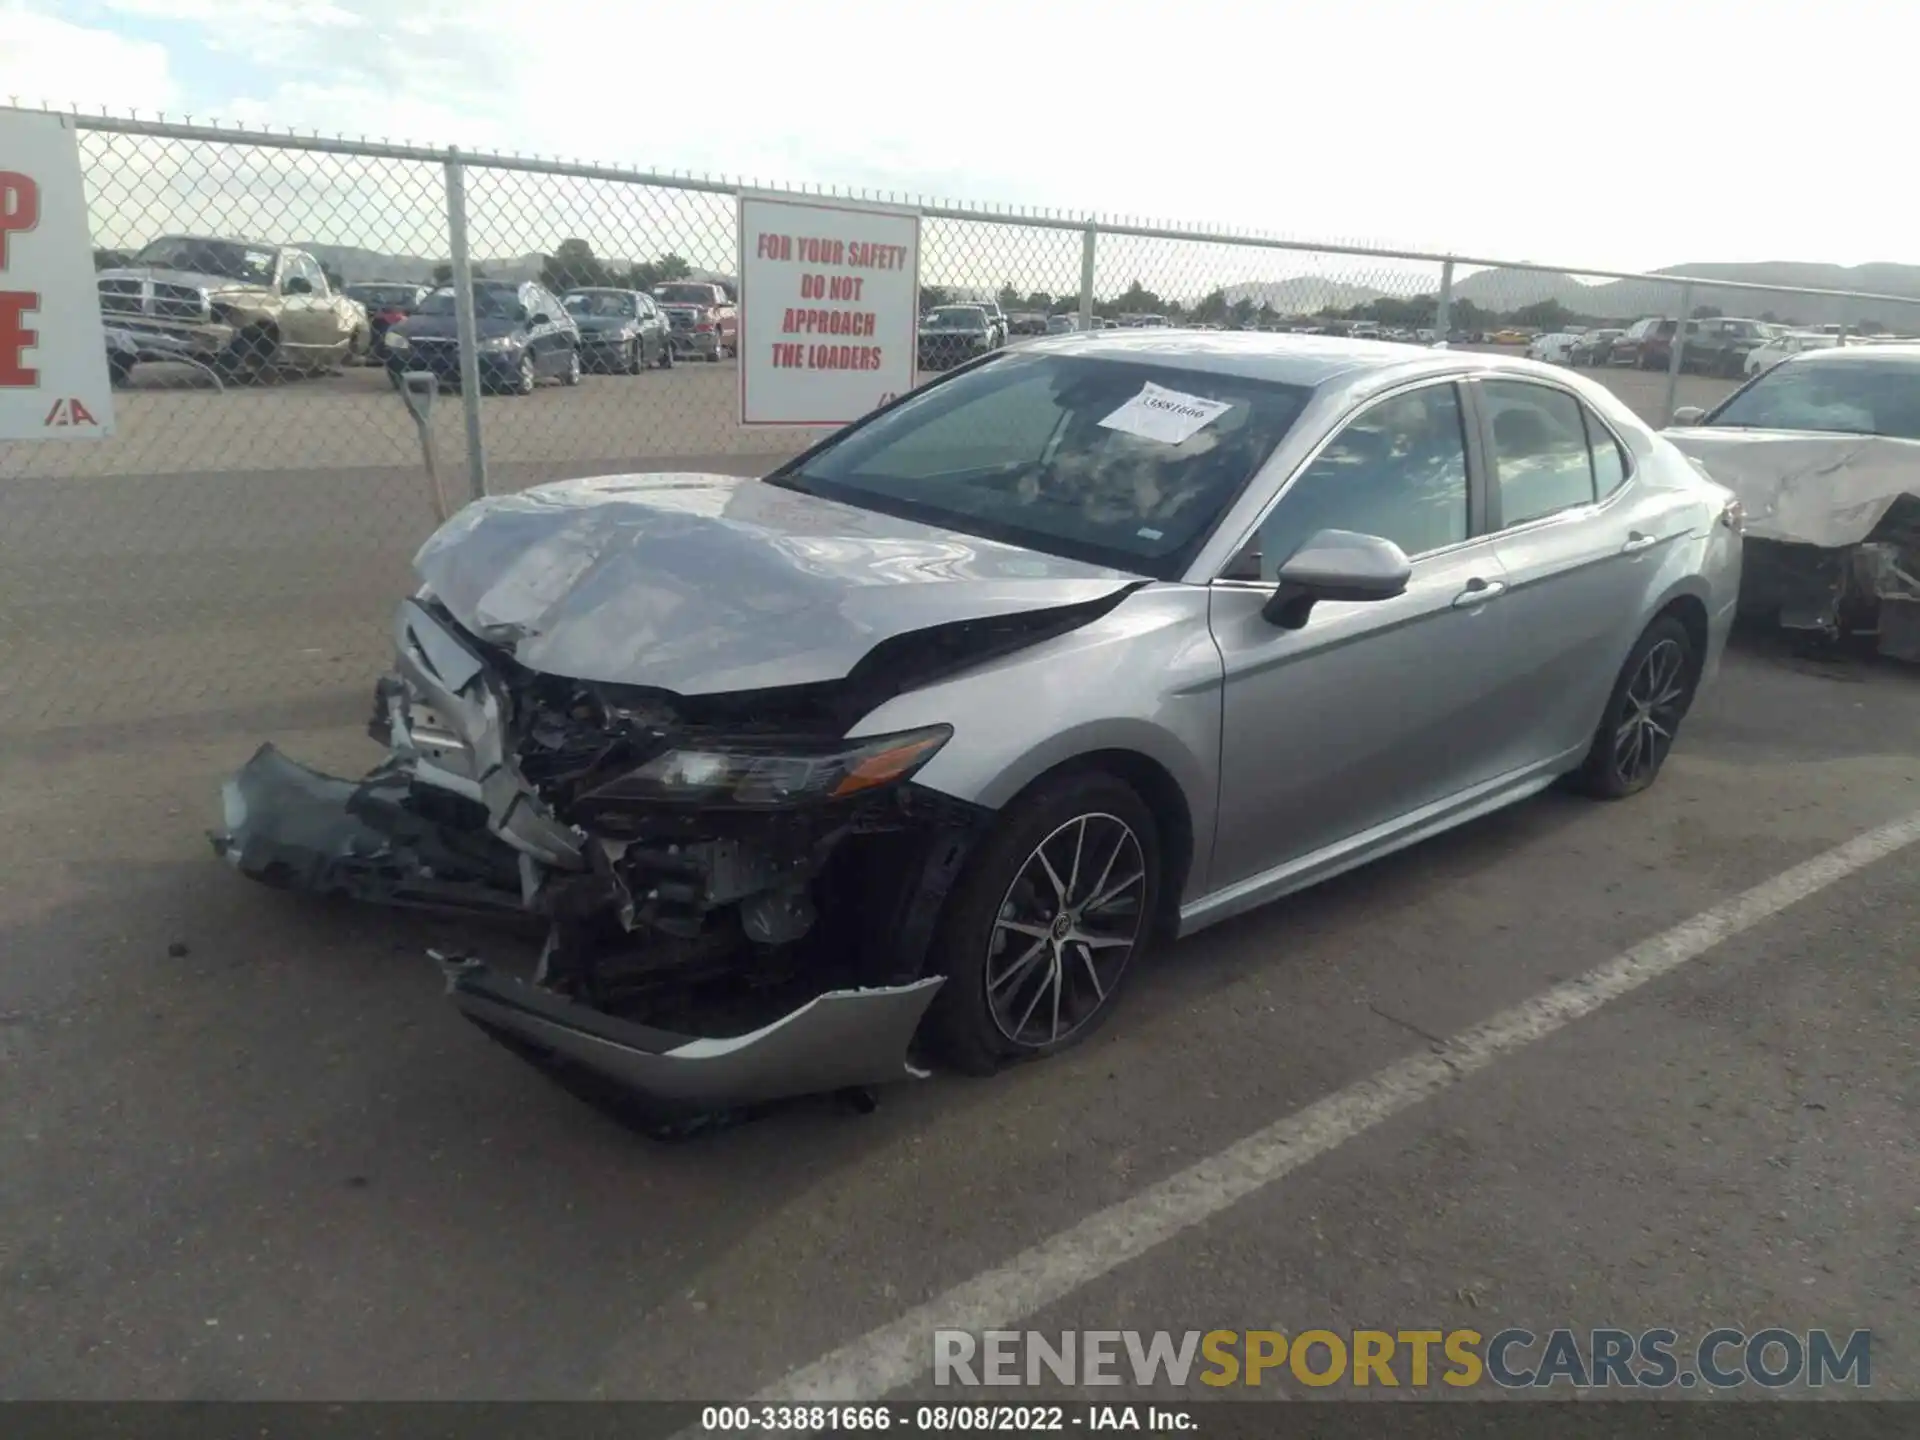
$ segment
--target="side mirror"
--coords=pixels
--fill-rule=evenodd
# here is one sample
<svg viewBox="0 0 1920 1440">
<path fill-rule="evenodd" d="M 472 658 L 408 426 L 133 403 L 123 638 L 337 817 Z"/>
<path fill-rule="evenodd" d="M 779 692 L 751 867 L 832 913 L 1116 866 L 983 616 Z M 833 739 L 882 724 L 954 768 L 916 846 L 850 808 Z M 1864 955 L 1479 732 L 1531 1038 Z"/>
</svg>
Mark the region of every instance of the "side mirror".
<svg viewBox="0 0 1920 1440">
<path fill-rule="evenodd" d="M 1317 533 L 1289 558 L 1279 571 L 1277 590 L 1262 609 L 1263 618 L 1285 629 L 1301 629 L 1318 601 L 1370 602 L 1392 598 L 1404 593 L 1411 578 L 1411 563 L 1398 545 L 1381 537 L 1330 528 Z"/>
<path fill-rule="evenodd" d="M 1698 425 L 1706 416 L 1706 410 L 1698 406 L 1680 406 L 1675 409 L 1670 423 L 1674 425 L 1687 426 Z"/>
<path fill-rule="evenodd" d="M 285 281 L 282 288 L 284 294 L 291 295 L 309 295 L 313 293 L 313 286 L 309 280 L 301 276 L 292 276 Z"/>
<path fill-rule="evenodd" d="M 528 323 L 535 326 L 545 325 L 551 323 L 551 317 L 544 312 L 535 312 L 531 317 Z"/>
</svg>

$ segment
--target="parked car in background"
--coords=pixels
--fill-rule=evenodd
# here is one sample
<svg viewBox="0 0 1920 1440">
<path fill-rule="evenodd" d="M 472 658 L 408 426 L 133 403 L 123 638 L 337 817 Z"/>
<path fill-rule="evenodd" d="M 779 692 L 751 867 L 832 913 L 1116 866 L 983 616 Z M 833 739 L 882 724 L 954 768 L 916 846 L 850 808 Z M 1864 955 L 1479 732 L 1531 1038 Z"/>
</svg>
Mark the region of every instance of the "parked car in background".
<svg viewBox="0 0 1920 1440">
<path fill-rule="evenodd" d="M 1748 562 L 1741 590 L 1741 610 L 1787 627 L 1836 637 L 1847 632 L 1875 632 L 1881 652 L 1920 662 L 1920 344 L 1836 346 L 1830 334 L 1824 346 L 1785 356 L 1711 410 L 1681 406 L 1665 436 L 1740 499 L 1748 518 Z"/>
<path fill-rule="evenodd" d="M 1381 326 L 1375 322 L 1369 321 L 1360 321 L 1350 324 L 1347 333 L 1351 339 L 1369 339 L 1376 340 L 1381 338 Z"/>
<path fill-rule="evenodd" d="M 994 337 L 995 346 L 1004 344 L 1010 337 L 1010 326 L 1008 318 L 996 300 L 990 299 L 955 302 L 979 308 L 986 316 Z"/>
<path fill-rule="evenodd" d="M 1747 353 L 1743 366 L 1744 373 L 1749 376 L 1764 373 L 1791 356 L 1817 350 L 1837 348 L 1841 342 L 1836 335 L 1820 332 L 1791 331 L 1771 337 Z"/>
<path fill-rule="evenodd" d="M 1569 332 L 1550 332 L 1536 337 L 1527 344 L 1526 351 L 1527 358 L 1551 364 L 1571 365 L 1574 350 L 1581 337 Z"/>
<path fill-rule="evenodd" d="M 1643 317 L 1629 327 L 1614 343 L 1610 359 L 1611 365 L 1632 367 L 1644 370 L 1664 369 L 1669 365 L 1672 339 L 1679 324 L 1674 317 Z"/>
<path fill-rule="evenodd" d="M 1036 336 L 1048 333 L 1048 317 L 1043 314 L 1031 312 L 1021 312 L 1009 316 L 1009 336 Z"/>
<path fill-rule="evenodd" d="M 559 298 L 537 283 L 477 280 L 472 285 L 481 387 L 510 394 L 529 395 L 541 378 L 556 378 L 566 385 L 578 384 L 582 369 L 579 330 Z M 405 372 L 431 372 L 443 385 L 458 386 L 461 378 L 454 289 L 449 286 L 433 290 L 420 303 L 412 316 L 387 331 L 387 371 L 397 389 Z"/>
<path fill-rule="evenodd" d="M 985 308 L 977 304 L 938 306 L 922 318 L 918 335 L 918 364 L 923 371 L 947 369 L 998 348 L 1002 342 Z"/>
<path fill-rule="evenodd" d="M 1073 333 L 1079 329 L 1078 317 L 1073 315 L 1055 315 L 1047 317 L 1046 328 L 1046 333 L 1051 334 Z"/>
<path fill-rule="evenodd" d="M 385 362 L 385 335 L 390 327 L 407 319 L 428 292 L 428 287 L 404 282 L 375 281 L 349 284 L 344 293 L 362 306 L 368 316 L 370 335 L 367 357 L 370 361 Z"/>
<path fill-rule="evenodd" d="M 907 1078 L 923 1055 L 973 1074 L 1059 1053 L 1097 1031 L 1155 948 L 1540 792 L 1564 776 L 1590 796 L 1617 801 L 1654 785 L 1697 694 L 1715 677 L 1733 612 L 1741 542 L 1732 500 L 1602 386 L 1517 359 L 1337 342 L 1145 331 L 1041 339 L 1004 351 L 851 424 L 763 478 L 675 473 L 572 480 L 473 501 L 417 552 L 416 593 L 397 609 L 395 670 L 375 691 L 384 758 L 362 782 L 321 776 L 265 745 L 229 784 L 216 848 L 242 875 L 326 892 L 547 919 L 541 966 L 526 980 L 466 957 L 441 962 L 452 1004 L 515 1053 L 590 1091 L 623 1090 L 652 1119 Z M 1174 443 L 1139 406 L 1151 385 L 1200 404 L 1200 432 Z"/>
<path fill-rule="evenodd" d="M 1747 356 L 1769 340 L 1766 324 L 1756 320 L 1732 317 L 1713 317 L 1690 322 L 1687 328 L 1682 364 L 1684 369 L 1727 378 L 1736 378 L 1745 374 Z"/>
<path fill-rule="evenodd" d="M 676 353 L 695 356 L 716 363 L 729 355 L 738 355 L 738 309 L 724 287 L 714 282 L 676 281 L 657 284 L 651 294 L 668 321 L 671 341 Z"/>
<path fill-rule="evenodd" d="M 1570 365 L 1595 367 L 1610 364 L 1613 345 L 1626 334 L 1625 330 L 1617 327 L 1600 327 L 1587 330 L 1578 334 L 1571 349 L 1569 360 Z"/>
<path fill-rule="evenodd" d="M 1497 330 L 1487 337 L 1489 343 L 1507 346 L 1526 346 L 1532 338 L 1532 333 L 1523 329 L 1509 327 Z"/>
<path fill-rule="evenodd" d="M 369 317 L 356 303 L 334 293 L 319 262 L 301 249 L 214 237 L 171 235 L 149 242 L 124 266 L 100 271 L 96 283 L 103 323 L 137 335 L 152 335 L 177 343 L 182 352 L 228 376 L 264 378 L 284 371 L 315 372 L 334 368 L 371 347 Z"/>
<path fill-rule="evenodd" d="M 560 298 L 578 330 L 583 365 L 608 373 L 637 374 L 649 367 L 671 368 L 673 357 L 668 322 L 649 295 L 635 290 L 595 287 L 576 287 Z"/>
</svg>

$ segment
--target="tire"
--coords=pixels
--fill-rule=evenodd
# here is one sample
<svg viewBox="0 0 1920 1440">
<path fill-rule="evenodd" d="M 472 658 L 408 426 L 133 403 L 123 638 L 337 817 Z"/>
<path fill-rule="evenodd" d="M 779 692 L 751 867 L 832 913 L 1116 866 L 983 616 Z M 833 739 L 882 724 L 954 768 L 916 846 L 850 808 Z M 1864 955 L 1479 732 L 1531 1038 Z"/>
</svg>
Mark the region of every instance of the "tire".
<svg viewBox="0 0 1920 1440">
<path fill-rule="evenodd" d="M 215 362 L 215 368 L 224 378 L 253 380 L 262 383 L 269 383 L 278 376 L 280 345 L 278 331 L 268 324 L 242 330 Z"/>
<path fill-rule="evenodd" d="M 658 361 L 659 368 L 663 370 L 671 370 L 674 365 L 674 357 L 672 345 L 670 339 L 662 342 L 660 357 Z"/>
<path fill-rule="evenodd" d="M 109 356 L 108 361 L 110 384 L 113 389 L 123 388 L 130 383 L 135 361 L 119 356 Z"/>
<path fill-rule="evenodd" d="M 717 341 L 714 350 L 706 357 L 709 363 L 718 364 L 724 360 L 725 346 Z"/>
<path fill-rule="evenodd" d="M 512 393 L 523 396 L 533 394 L 537 379 L 533 356 L 530 351 L 523 351 L 521 359 L 510 388 Z"/>
<path fill-rule="evenodd" d="M 639 375 L 646 367 L 643 340 L 636 338 L 631 345 L 624 369 L 625 373 L 632 375 Z"/>
<path fill-rule="evenodd" d="M 1639 638 L 1619 673 L 1584 762 L 1571 778 L 1575 789 L 1596 798 L 1618 800 L 1649 788 L 1657 778 L 1693 699 L 1702 660 L 1687 629 L 1671 615 L 1657 618 Z M 1642 710 L 1649 695 L 1657 702 Z"/>
<path fill-rule="evenodd" d="M 582 364 L 578 347 L 569 347 L 567 367 L 562 373 L 561 380 L 563 386 L 572 387 L 580 383 L 582 376 Z"/>
<path fill-rule="evenodd" d="M 1103 771 L 1083 771 L 1048 780 L 1010 805 L 973 855 L 942 916 L 932 969 L 947 976 L 927 1021 L 928 1040 L 941 1059 L 964 1074 L 988 1075 L 1011 1061 L 1049 1056 L 1080 1042 L 1104 1023 L 1152 942 L 1161 888 L 1160 840 L 1153 813 L 1130 786 Z M 1067 885 L 1077 910 L 1062 912 L 1052 877 Z M 1099 918 L 1076 912 L 1106 892 Z M 1076 943 L 1080 935 L 1109 942 L 1096 948 Z M 1131 884 L 1119 870 L 1139 866 Z M 1080 846 L 1081 871 L 1072 868 L 1076 844 Z"/>
</svg>

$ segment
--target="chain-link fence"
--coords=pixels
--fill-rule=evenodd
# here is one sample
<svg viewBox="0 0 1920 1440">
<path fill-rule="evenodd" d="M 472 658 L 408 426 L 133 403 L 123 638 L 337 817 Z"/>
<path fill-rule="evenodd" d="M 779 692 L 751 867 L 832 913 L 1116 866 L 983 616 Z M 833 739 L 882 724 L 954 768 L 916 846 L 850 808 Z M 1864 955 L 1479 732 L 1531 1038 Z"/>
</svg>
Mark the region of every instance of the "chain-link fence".
<svg viewBox="0 0 1920 1440">
<path fill-rule="evenodd" d="M 694 330 L 586 324 L 588 309 L 620 312 L 625 297 L 689 287 L 731 300 L 736 270 L 736 185 L 545 161 L 81 116 L 80 141 L 102 305 L 120 391 L 116 435 L 92 443 L 0 442 L 0 734 L 212 714 L 270 716 L 324 697 L 358 696 L 385 658 L 387 614 L 437 513 L 478 491 L 612 469 L 758 471 L 816 439 L 818 432 L 740 427 L 731 326 Z M 1372 334 L 1419 343 L 1532 347 L 1560 363 L 1591 366 L 1648 420 L 1663 422 L 1677 405 L 1708 403 L 1738 383 L 1751 347 L 1721 342 L 1721 317 L 1828 334 L 1920 333 L 1920 300 L 1660 276 L 1573 273 L 1455 257 L 1351 249 L 1062 216 L 922 204 L 922 308 L 962 299 L 992 302 L 1009 340 L 1054 329 L 1155 324 Z M 570 289 L 610 292 L 605 300 L 579 300 L 581 344 L 528 360 L 521 347 L 490 347 L 503 313 L 528 284 L 556 311 Z M 437 368 L 453 379 L 479 380 L 406 400 L 403 372 Z"/>
</svg>

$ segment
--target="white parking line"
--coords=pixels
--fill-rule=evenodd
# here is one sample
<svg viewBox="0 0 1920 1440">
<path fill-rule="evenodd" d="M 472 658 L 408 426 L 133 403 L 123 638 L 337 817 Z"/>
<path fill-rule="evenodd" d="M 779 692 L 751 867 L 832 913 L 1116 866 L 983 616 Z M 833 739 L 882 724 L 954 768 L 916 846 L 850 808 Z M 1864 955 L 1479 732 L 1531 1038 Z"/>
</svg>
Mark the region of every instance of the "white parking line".
<svg viewBox="0 0 1920 1440">
<path fill-rule="evenodd" d="M 913 1381 L 930 1367 L 933 1331 L 1007 1328 L 1437 1093 L 1671 971 L 1809 896 L 1920 839 L 1920 811 L 1829 850 L 1622 953 L 1576 979 L 1559 984 L 1454 1036 L 1436 1051 L 1409 1056 L 1291 1115 L 1129 1198 L 1106 1208 L 778 1381 L 759 1398 L 770 1401 L 874 1400 Z"/>
</svg>

